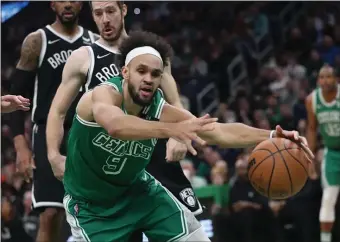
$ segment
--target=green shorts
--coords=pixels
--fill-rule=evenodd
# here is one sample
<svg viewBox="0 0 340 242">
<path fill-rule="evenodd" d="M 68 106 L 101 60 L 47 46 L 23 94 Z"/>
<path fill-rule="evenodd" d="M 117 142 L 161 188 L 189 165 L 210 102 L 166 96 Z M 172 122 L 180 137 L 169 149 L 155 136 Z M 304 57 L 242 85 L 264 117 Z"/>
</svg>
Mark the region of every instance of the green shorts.
<svg viewBox="0 0 340 242">
<path fill-rule="evenodd" d="M 340 186 L 340 151 L 338 150 L 333 150 L 325 148 L 324 151 L 324 158 L 322 162 L 322 168 L 321 166 L 322 176 L 322 183 L 323 187 L 332 186 Z"/>
<path fill-rule="evenodd" d="M 160 242 L 169 241 L 180 241 L 186 238 L 189 234 L 198 229 L 201 225 L 190 211 L 176 199 L 173 195 L 148 173 L 146 173 L 148 181 L 145 186 L 145 192 L 141 193 L 127 194 L 120 198 L 113 204 L 109 206 L 90 204 L 86 202 L 72 198 L 71 194 L 66 194 L 63 201 L 66 212 L 67 220 L 71 227 L 72 235 L 75 241 L 90 241 L 99 242 L 118 241 L 123 242 L 128 240 L 132 232 L 141 229 L 150 241 Z"/>
</svg>

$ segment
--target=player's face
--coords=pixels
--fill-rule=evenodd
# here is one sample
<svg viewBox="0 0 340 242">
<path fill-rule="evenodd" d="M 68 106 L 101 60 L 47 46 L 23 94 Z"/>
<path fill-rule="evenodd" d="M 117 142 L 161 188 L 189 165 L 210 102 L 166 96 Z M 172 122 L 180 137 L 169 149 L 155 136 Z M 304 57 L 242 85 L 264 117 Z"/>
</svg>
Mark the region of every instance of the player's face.
<svg viewBox="0 0 340 242">
<path fill-rule="evenodd" d="M 82 2 L 78 1 L 51 1 L 51 6 L 53 10 L 56 14 L 58 19 L 59 19 L 62 24 L 74 24 L 78 19 L 79 14 L 82 8 Z"/>
<path fill-rule="evenodd" d="M 334 70 L 331 68 L 322 68 L 319 73 L 318 80 L 318 82 L 322 90 L 326 92 L 332 91 L 336 89 L 336 79 L 334 74 Z"/>
<path fill-rule="evenodd" d="M 141 106 L 145 106 L 150 104 L 155 92 L 159 86 L 162 76 L 163 70 L 163 66 L 162 61 L 158 58 L 152 55 L 148 54 L 144 54 L 136 57 L 129 63 L 128 67 L 123 67 L 122 73 L 125 80 L 128 81 L 128 85 L 129 93 L 135 103 Z"/>
<path fill-rule="evenodd" d="M 127 10 L 126 5 L 123 5 L 121 10 L 117 2 L 117 1 L 92 1 L 92 6 L 93 10 L 92 11 L 94 20 L 98 28 L 100 34 L 103 39 L 107 41 L 114 41 L 119 39 L 124 28 L 124 18 L 126 14 Z"/>
</svg>

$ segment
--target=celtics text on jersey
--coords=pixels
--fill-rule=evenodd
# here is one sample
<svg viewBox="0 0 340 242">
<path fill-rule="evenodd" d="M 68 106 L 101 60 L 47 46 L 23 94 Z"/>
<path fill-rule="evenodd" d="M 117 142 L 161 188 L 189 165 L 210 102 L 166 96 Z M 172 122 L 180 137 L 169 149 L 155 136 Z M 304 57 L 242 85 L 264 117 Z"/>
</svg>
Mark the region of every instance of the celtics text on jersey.
<svg viewBox="0 0 340 242">
<path fill-rule="evenodd" d="M 340 149 L 340 84 L 339 84 L 336 98 L 331 102 L 326 102 L 323 97 L 321 90 L 321 88 L 317 88 L 313 93 L 313 108 L 318 122 L 321 135 L 324 143 L 326 147 L 332 149 L 336 149 L 336 150 Z"/>
<path fill-rule="evenodd" d="M 157 141 L 157 139 L 141 140 L 121 140 L 111 137 L 104 128 L 100 127 L 97 123 L 85 121 L 80 116 L 76 115 L 69 134 L 68 145 L 68 154 L 66 162 L 66 168 L 63 180 L 66 192 L 75 198 L 98 203 L 111 203 L 129 189 L 136 189 L 138 186 L 129 186 L 138 180 L 149 162 Z M 165 102 L 161 92 L 158 88 L 150 105 L 145 107 L 142 111 L 140 117 L 149 120 L 159 120 Z M 114 77 L 101 85 L 110 85 L 115 88 L 118 92 L 122 93 L 124 80 L 120 77 Z M 126 112 L 122 104 L 121 109 Z"/>
</svg>

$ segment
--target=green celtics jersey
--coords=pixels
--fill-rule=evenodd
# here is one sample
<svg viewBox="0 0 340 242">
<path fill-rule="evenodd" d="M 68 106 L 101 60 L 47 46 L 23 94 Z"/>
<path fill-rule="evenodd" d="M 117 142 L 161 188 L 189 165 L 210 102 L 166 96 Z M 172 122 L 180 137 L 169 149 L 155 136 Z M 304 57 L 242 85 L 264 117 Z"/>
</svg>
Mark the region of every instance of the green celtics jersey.
<svg viewBox="0 0 340 242">
<path fill-rule="evenodd" d="M 313 93 L 313 107 L 319 126 L 321 135 L 324 143 L 327 148 L 332 149 L 340 149 L 340 85 L 338 85 L 338 90 L 336 98 L 331 102 L 327 103 L 324 99 L 321 90 L 321 88 L 317 88 Z"/>
<path fill-rule="evenodd" d="M 121 140 L 111 137 L 106 130 L 94 122 L 89 122 L 84 120 L 76 114 L 69 134 L 68 145 L 68 151 L 66 163 L 66 167 L 63 181 L 66 192 L 75 198 L 91 202 L 112 202 L 117 198 L 125 193 L 128 189 L 132 189 L 130 185 L 136 183 L 141 176 L 144 177 L 144 169 L 150 160 L 152 154 L 157 141 L 157 139 L 139 140 Z M 163 106 L 165 102 L 161 90 L 158 89 L 153 98 L 152 103 L 141 111 L 141 118 L 149 120 L 159 120 Z M 124 80 L 119 77 L 115 77 L 100 85 L 110 85 L 115 88 L 118 92 L 122 93 Z M 120 107 L 125 113 L 124 104 Z"/>
</svg>

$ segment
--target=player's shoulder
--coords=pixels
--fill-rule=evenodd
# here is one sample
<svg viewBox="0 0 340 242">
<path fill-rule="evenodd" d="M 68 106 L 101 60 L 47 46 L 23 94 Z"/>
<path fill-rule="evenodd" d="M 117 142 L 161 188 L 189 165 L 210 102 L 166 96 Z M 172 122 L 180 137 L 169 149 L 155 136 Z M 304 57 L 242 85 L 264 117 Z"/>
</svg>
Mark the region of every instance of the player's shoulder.
<svg viewBox="0 0 340 242">
<path fill-rule="evenodd" d="M 71 58 L 71 60 L 76 61 L 82 62 L 86 61 L 89 57 L 89 53 L 88 46 L 82 46 L 78 48 L 73 51 L 72 52 L 69 58 Z"/>
<path fill-rule="evenodd" d="M 32 32 L 28 34 L 25 38 L 23 42 L 23 45 L 28 45 L 34 47 L 39 47 L 40 49 L 42 42 L 42 36 L 41 29 L 39 29 L 37 30 Z"/>
<path fill-rule="evenodd" d="M 312 104 L 313 100 L 314 97 L 317 90 L 318 89 L 315 89 L 309 93 L 306 97 L 305 99 L 305 103 L 307 106 Z"/>
<path fill-rule="evenodd" d="M 110 86 L 114 88 L 117 92 L 122 93 L 123 91 L 123 78 L 120 76 L 114 76 L 116 77 L 112 77 L 104 82 L 98 85 Z"/>
</svg>

